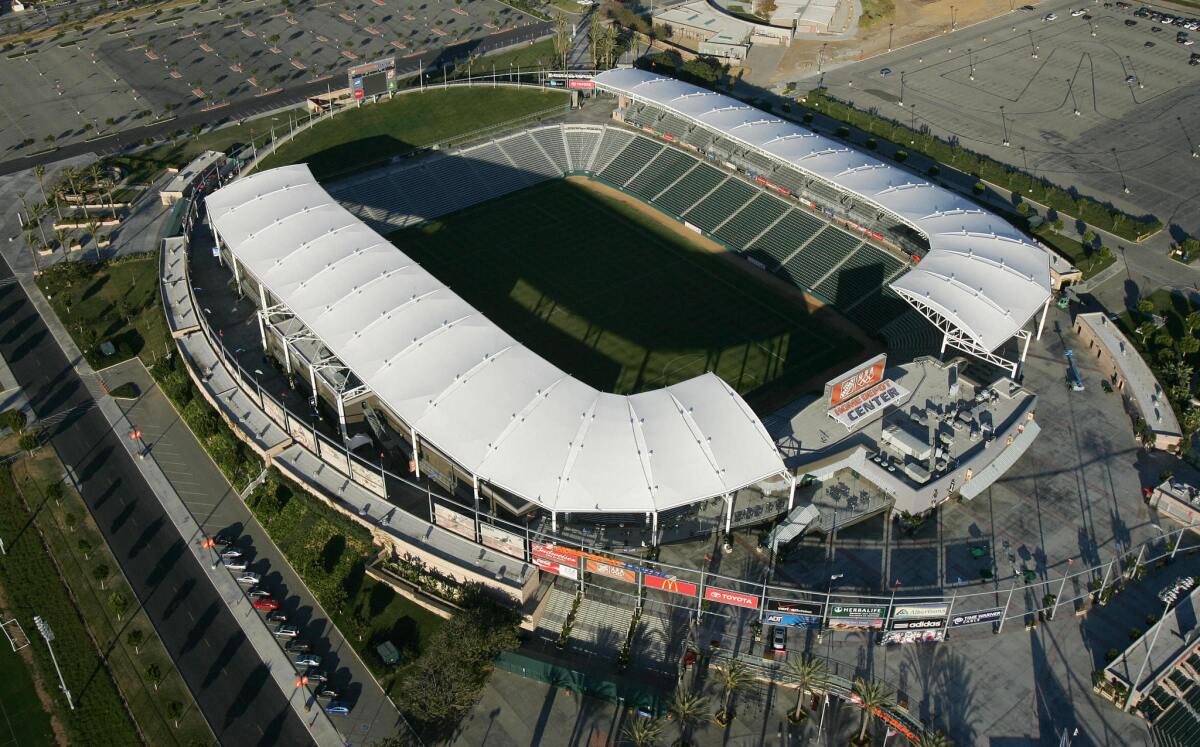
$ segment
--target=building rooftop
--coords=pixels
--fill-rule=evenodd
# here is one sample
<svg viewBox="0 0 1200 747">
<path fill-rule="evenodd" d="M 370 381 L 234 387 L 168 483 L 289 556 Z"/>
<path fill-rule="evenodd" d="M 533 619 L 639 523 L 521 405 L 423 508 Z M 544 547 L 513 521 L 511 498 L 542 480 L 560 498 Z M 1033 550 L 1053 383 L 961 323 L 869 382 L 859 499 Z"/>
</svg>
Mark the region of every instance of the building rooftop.
<svg viewBox="0 0 1200 747">
<path fill-rule="evenodd" d="M 1101 311 L 1077 315 L 1076 321 L 1087 326 L 1111 354 L 1120 373 L 1127 382 L 1126 393 L 1132 399 L 1147 424 L 1154 432 L 1178 437 L 1181 433 L 1179 423 L 1163 389 L 1151 370 L 1136 349 L 1119 329 Z"/>
<path fill-rule="evenodd" d="M 200 154 L 180 170 L 162 191 L 166 193 L 183 194 L 194 180 L 219 161 L 225 157 L 223 152 L 208 150 Z"/>
<path fill-rule="evenodd" d="M 1197 613 L 1200 602 L 1200 586 L 1181 600 L 1118 657 L 1105 668 L 1105 672 L 1130 688 L 1132 700 L 1136 702 L 1139 694 L 1143 694 L 1151 690 L 1157 681 L 1174 667 L 1196 641 L 1200 630 L 1197 626 Z"/>
</svg>

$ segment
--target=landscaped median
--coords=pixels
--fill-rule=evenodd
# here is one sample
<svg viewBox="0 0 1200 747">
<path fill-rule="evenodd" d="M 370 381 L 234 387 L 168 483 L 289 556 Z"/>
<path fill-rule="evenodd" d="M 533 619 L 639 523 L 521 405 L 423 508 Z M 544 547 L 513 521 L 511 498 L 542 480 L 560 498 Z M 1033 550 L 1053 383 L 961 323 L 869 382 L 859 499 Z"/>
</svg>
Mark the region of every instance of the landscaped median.
<svg viewBox="0 0 1200 747">
<path fill-rule="evenodd" d="M 1091 226 L 1130 241 L 1139 242 L 1162 230 L 1162 223 L 1155 216 L 1133 216 L 1070 189 L 1066 189 L 1016 168 L 941 139 L 924 131 L 914 130 L 896 120 L 858 109 L 828 95 L 825 89 L 818 87 L 796 101 L 803 107 L 897 143 L 909 141 L 908 149 L 1015 193 L 1021 194 L 1064 215 L 1076 218 Z"/>
<path fill-rule="evenodd" d="M 4 538 L 6 554 L 0 564 L 0 587 L 6 619 L 15 616 L 32 642 L 25 651 L 33 656 L 35 680 L 55 705 L 53 715 L 70 744 L 102 745 L 107 744 L 201 745 L 214 743 L 211 731 L 137 601 L 79 495 L 62 481 L 63 467 L 49 447 L 41 447 L 0 467 L 0 537 Z M 31 622 L 36 614 L 46 621 L 53 632 L 55 656 L 74 699 L 75 710 L 68 710 L 49 651 Z M 17 439 L 12 435 L 0 445 L 0 453 L 14 453 Z"/>
</svg>

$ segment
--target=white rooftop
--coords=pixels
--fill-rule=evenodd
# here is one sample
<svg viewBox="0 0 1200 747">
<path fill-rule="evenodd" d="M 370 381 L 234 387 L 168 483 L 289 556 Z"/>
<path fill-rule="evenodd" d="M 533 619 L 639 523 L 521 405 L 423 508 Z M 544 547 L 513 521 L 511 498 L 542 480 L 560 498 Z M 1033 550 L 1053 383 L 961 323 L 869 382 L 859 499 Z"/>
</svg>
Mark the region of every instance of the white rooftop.
<svg viewBox="0 0 1200 747">
<path fill-rule="evenodd" d="M 636 69 L 614 69 L 595 76 L 597 86 L 669 111 L 848 192 L 898 218 L 928 239 L 931 250 L 919 264 L 890 285 L 909 303 L 936 313 L 981 347 L 992 352 L 1009 339 L 1037 313 L 1050 297 L 1049 259 L 1046 251 L 1002 218 L 951 191 L 861 151 L 719 93 L 650 72 Z"/>
<path fill-rule="evenodd" d="M 717 37 L 726 43 L 744 44 L 753 30 L 753 24 L 721 12 L 708 4 L 705 0 L 696 1 L 666 8 L 655 14 L 654 19 L 656 23 L 663 23 L 674 26 L 706 31 Z"/>
<path fill-rule="evenodd" d="M 581 512 L 643 512 L 660 511 L 730 492 L 785 471 L 781 458 L 759 418 L 730 386 L 711 373 L 662 389 L 624 397 L 602 392 L 575 379 L 526 348 L 335 201 L 301 164 L 265 171 L 235 181 L 206 198 L 211 226 L 239 262 L 280 301 L 405 424 L 468 472 L 489 483 L 551 510 Z"/>
<path fill-rule="evenodd" d="M 1166 394 L 1150 369 L 1136 349 L 1119 329 L 1101 312 L 1078 314 L 1076 320 L 1089 328 L 1111 354 L 1117 367 L 1128 384 L 1124 392 L 1133 399 L 1140 413 L 1152 431 L 1178 437 L 1181 433 L 1178 421 Z"/>
</svg>

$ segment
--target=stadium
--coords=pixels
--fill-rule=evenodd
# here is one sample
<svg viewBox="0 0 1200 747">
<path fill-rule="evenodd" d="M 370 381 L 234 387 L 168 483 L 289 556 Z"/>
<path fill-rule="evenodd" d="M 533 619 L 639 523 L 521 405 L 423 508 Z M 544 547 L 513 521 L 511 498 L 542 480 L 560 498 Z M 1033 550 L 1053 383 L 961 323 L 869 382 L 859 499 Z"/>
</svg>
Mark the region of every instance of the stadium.
<svg viewBox="0 0 1200 747">
<path fill-rule="evenodd" d="M 638 69 L 597 74 L 595 89 L 618 100 L 613 124 L 556 124 L 528 128 L 457 150 L 408 159 L 325 186 L 303 165 L 284 166 L 241 178 L 206 198 L 208 217 L 221 255 L 244 296 L 255 301 L 262 345 L 335 412 L 348 444 L 353 424 L 365 424 L 381 443 L 408 455 L 411 472 L 432 478 L 459 497 L 562 534 L 621 526 L 628 546 L 665 541 L 663 528 L 689 524 L 715 531 L 763 521 L 792 509 L 797 480 L 763 422 L 770 413 L 884 347 L 894 363 L 951 346 L 1016 375 L 1030 340 L 1041 331 L 1050 297 L 1047 251 L 999 217 L 934 183 L 726 96 Z"/>
</svg>

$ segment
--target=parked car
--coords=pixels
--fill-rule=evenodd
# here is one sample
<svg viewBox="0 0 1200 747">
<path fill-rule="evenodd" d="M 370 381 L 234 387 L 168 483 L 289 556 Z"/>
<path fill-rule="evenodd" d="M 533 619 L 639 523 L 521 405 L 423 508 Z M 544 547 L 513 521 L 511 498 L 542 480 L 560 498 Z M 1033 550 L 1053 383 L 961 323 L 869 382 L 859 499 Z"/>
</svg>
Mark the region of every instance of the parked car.
<svg viewBox="0 0 1200 747">
<path fill-rule="evenodd" d="M 227 570 L 234 571 L 242 571 L 247 569 L 248 565 L 244 559 L 240 558 L 225 558 L 223 561 L 224 566 Z"/>
<path fill-rule="evenodd" d="M 351 710 L 349 705 L 347 703 L 340 701 L 333 701 L 325 706 L 326 714 L 335 715 L 349 715 Z"/>
<path fill-rule="evenodd" d="M 1136 76 L 1131 74 L 1125 78 L 1125 84 L 1133 84 L 1138 82 Z"/>
<path fill-rule="evenodd" d="M 1137 25 L 1137 21 L 1133 19 L 1126 19 L 1124 22 L 1125 25 L 1130 27 L 1135 26 Z"/>
<path fill-rule="evenodd" d="M 279 611 L 279 603 L 275 602 L 274 608 L 266 617 L 266 621 L 270 623 L 281 623 L 287 621 L 287 616 L 283 613 Z"/>
<path fill-rule="evenodd" d="M 1151 41 L 1147 41 L 1144 43 L 1144 47 L 1149 48 L 1151 48 L 1155 46 L 1155 42 Z"/>
<path fill-rule="evenodd" d="M 294 638 L 298 636 L 299 632 L 296 628 L 281 624 L 274 629 L 274 634 L 276 637 L 287 638 Z"/>
<path fill-rule="evenodd" d="M 780 625 L 776 625 L 773 630 L 771 645 L 772 650 L 779 652 L 786 652 L 786 647 L 787 627 Z"/>
<path fill-rule="evenodd" d="M 244 584 L 258 584 L 261 580 L 261 575 L 253 572 L 246 571 L 239 574 L 237 577 L 238 582 Z"/>
<path fill-rule="evenodd" d="M 292 639 L 284 646 L 285 650 L 296 654 L 301 654 L 310 652 L 312 648 L 311 644 L 306 641 L 299 639 Z"/>
<path fill-rule="evenodd" d="M 316 668 L 312 668 L 306 671 L 304 676 L 311 682 L 317 684 L 322 684 L 327 682 L 328 678 L 324 671 Z"/>
<path fill-rule="evenodd" d="M 247 592 L 247 596 L 253 599 L 269 598 L 271 597 L 271 593 L 265 589 L 257 586 L 252 586 Z"/>
<path fill-rule="evenodd" d="M 294 658 L 294 664 L 298 667 L 316 667 L 320 665 L 321 661 L 321 657 L 311 653 L 302 653 Z"/>
<path fill-rule="evenodd" d="M 1043 19 L 1044 21 L 1049 22 L 1053 21 L 1057 19 L 1057 14 L 1053 12 L 1046 14 Z"/>
<path fill-rule="evenodd" d="M 268 598 L 257 598 L 252 601 L 253 608 L 262 611 L 272 612 L 279 609 L 280 605 L 278 601 Z M 268 622 L 272 621 L 270 615 L 268 615 Z"/>
<path fill-rule="evenodd" d="M 334 690 L 326 688 L 324 689 L 318 689 L 315 694 L 316 699 L 330 699 L 337 698 L 339 694 Z"/>
<path fill-rule="evenodd" d="M 889 76 L 892 72 L 891 68 L 885 67 L 880 69 L 879 73 L 881 77 L 885 77 Z"/>
<path fill-rule="evenodd" d="M 1071 11 L 1071 17 L 1078 17 L 1082 16 L 1086 13 L 1085 9 L 1079 8 L 1081 9 L 1076 9 Z"/>
<path fill-rule="evenodd" d="M 231 547 L 227 547 L 221 550 L 220 555 L 222 559 L 233 559 L 242 557 L 243 553 L 239 550 Z"/>
<path fill-rule="evenodd" d="M 223 532 L 217 534 L 214 538 L 214 545 L 221 548 L 225 548 L 236 542 L 237 536 L 231 533 Z"/>
</svg>

